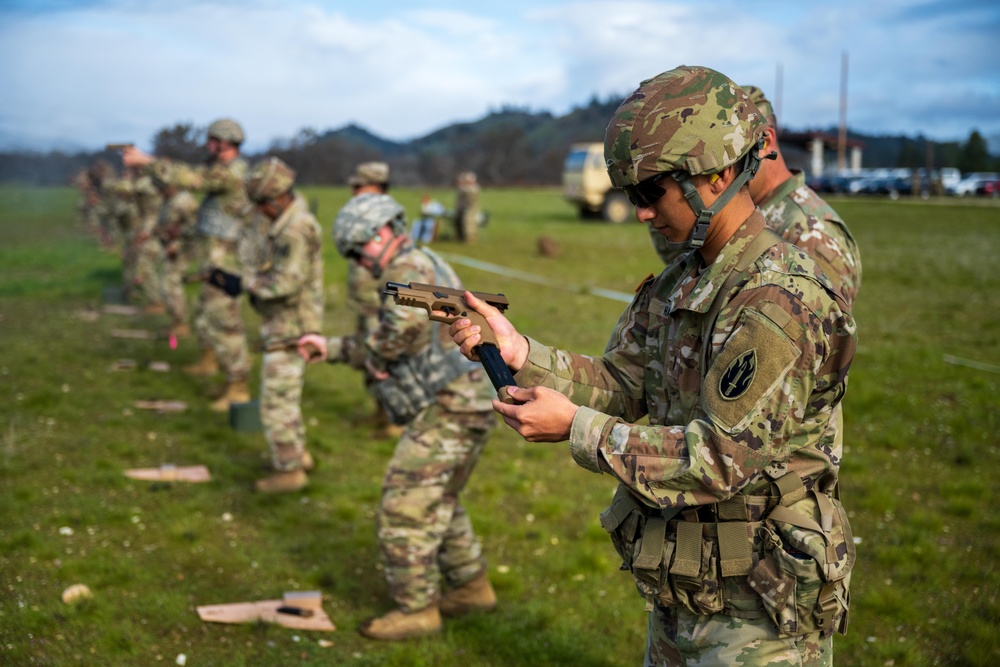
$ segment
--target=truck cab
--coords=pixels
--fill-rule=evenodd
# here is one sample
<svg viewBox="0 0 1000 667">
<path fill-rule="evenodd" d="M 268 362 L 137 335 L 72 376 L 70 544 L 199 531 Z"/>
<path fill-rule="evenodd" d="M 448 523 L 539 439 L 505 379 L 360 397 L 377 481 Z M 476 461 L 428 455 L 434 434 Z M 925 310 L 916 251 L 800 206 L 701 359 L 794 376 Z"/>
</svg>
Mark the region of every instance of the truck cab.
<svg viewBox="0 0 1000 667">
<path fill-rule="evenodd" d="M 625 194 L 612 186 L 604 161 L 603 144 L 595 142 L 573 144 L 565 160 L 562 174 L 563 194 L 565 199 L 577 207 L 581 218 L 600 218 L 608 222 L 617 224 L 627 222 L 633 215 L 633 209 Z"/>
</svg>

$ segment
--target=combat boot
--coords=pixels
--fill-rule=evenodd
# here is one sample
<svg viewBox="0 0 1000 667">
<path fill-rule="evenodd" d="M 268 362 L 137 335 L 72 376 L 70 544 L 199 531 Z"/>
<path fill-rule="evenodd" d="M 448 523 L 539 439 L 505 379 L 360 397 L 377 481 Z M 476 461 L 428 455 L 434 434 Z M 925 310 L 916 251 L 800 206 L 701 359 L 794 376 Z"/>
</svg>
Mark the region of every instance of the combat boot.
<svg viewBox="0 0 1000 667">
<path fill-rule="evenodd" d="M 185 323 L 173 324 L 169 329 L 167 333 L 168 337 L 173 336 L 179 338 L 191 336 L 191 331 L 189 325 Z"/>
<path fill-rule="evenodd" d="M 475 579 L 459 587 L 446 592 L 442 597 L 439 604 L 440 613 L 445 616 L 455 616 L 476 611 L 489 611 L 495 608 L 497 601 L 495 592 L 485 572 Z"/>
<path fill-rule="evenodd" d="M 194 363 L 183 368 L 184 372 L 192 375 L 205 376 L 217 373 L 219 369 L 214 349 L 208 348 L 202 350 L 202 354 L 199 360 Z"/>
<path fill-rule="evenodd" d="M 300 468 L 307 473 L 312 471 L 315 466 L 315 462 L 310 452 L 306 450 L 303 453 L 300 459 Z M 269 460 L 261 466 L 266 470 L 275 470 L 274 463 L 270 460 Z"/>
<path fill-rule="evenodd" d="M 164 305 L 160 303 L 152 303 L 154 304 L 149 304 L 143 309 L 143 313 L 147 315 L 161 315 L 167 313 Z"/>
<path fill-rule="evenodd" d="M 392 641 L 424 636 L 440 632 L 442 627 L 441 616 L 437 605 L 432 605 L 424 609 L 410 613 L 399 610 L 395 610 L 381 617 L 371 619 L 360 627 L 359 631 L 362 635 L 371 639 Z"/>
<path fill-rule="evenodd" d="M 288 493 L 298 491 L 305 487 L 308 482 L 308 478 L 305 472 L 301 469 L 289 471 L 280 471 L 261 479 L 255 480 L 255 488 L 258 493 L 271 494 Z"/>
<path fill-rule="evenodd" d="M 231 403 L 244 403 L 250 401 L 250 393 L 248 385 L 246 381 L 235 381 L 227 384 L 224 393 L 217 399 L 211 403 L 210 407 L 213 411 L 220 412 L 228 411 Z"/>
</svg>

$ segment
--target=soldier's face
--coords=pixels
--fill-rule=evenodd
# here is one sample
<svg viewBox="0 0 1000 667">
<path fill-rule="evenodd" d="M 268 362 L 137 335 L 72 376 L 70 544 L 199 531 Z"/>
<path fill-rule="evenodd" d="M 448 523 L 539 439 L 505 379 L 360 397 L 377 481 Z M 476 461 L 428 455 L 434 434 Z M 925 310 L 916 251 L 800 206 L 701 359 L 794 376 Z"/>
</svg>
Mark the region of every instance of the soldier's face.
<svg viewBox="0 0 1000 667">
<path fill-rule="evenodd" d="M 644 207 L 636 207 L 636 218 L 641 222 L 648 224 L 657 232 L 666 237 L 668 241 L 679 243 L 685 241 L 690 237 L 696 219 L 693 210 L 684 197 L 680 185 L 672 178 L 665 178 L 658 182 L 664 190 L 664 194 L 650 206 Z M 696 186 L 699 177 L 695 177 Z"/>
</svg>

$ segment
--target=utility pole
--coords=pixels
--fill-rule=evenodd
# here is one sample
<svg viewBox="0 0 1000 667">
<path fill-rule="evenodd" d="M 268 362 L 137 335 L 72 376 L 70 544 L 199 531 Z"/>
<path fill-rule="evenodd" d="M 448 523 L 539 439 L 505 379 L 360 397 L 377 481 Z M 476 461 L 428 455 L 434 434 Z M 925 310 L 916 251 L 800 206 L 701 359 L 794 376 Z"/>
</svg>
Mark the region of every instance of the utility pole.
<svg viewBox="0 0 1000 667">
<path fill-rule="evenodd" d="M 778 63 L 776 67 L 776 80 L 774 100 L 774 109 L 776 118 L 783 118 L 782 100 L 783 96 L 783 69 L 781 63 Z"/>
<path fill-rule="evenodd" d="M 837 170 L 843 172 L 846 168 L 847 162 L 846 158 L 847 128 L 846 122 L 847 104 L 848 53 L 845 50 L 842 55 L 841 80 L 840 103 L 840 115 L 838 139 L 837 152 Z"/>
</svg>

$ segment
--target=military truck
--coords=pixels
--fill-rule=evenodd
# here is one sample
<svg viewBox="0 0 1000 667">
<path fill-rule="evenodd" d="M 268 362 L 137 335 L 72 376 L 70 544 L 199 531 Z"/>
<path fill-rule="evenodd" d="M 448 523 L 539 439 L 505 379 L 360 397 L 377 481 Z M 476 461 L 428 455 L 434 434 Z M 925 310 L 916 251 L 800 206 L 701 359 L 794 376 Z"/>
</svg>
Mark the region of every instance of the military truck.
<svg viewBox="0 0 1000 667">
<path fill-rule="evenodd" d="M 602 143 L 578 143 L 572 145 L 564 163 L 562 178 L 564 198 L 578 208 L 581 218 L 600 218 L 608 222 L 617 224 L 625 222 L 633 218 L 633 209 L 626 195 L 619 189 L 613 188 L 605 166 Z"/>
</svg>

